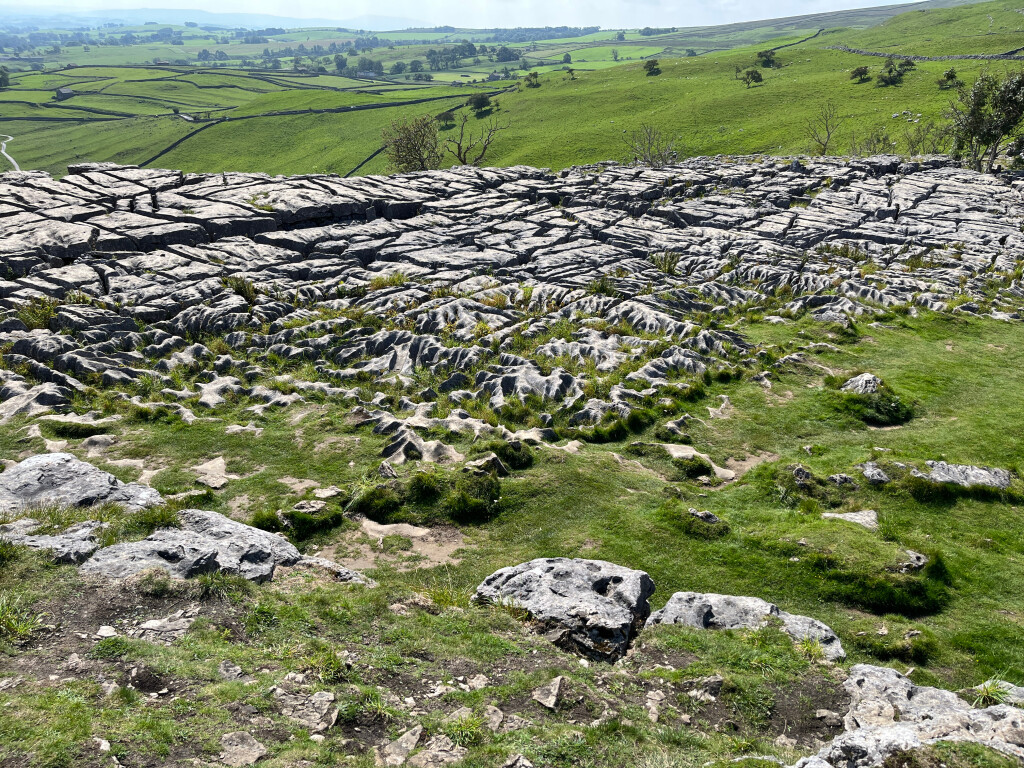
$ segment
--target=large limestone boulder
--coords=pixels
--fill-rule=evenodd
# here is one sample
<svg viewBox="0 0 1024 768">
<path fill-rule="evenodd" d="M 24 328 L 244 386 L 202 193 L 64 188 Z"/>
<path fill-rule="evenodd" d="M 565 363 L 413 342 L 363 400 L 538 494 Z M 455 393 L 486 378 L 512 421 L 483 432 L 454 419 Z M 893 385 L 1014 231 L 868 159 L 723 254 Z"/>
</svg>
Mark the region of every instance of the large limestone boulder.
<svg viewBox="0 0 1024 768">
<path fill-rule="evenodd" d="M 672 595 L 665 607 L 651 614 L 646 623 L 647 627 L 663 624 L 680 625 L 701 629 L 756 629 L 765 626 L 773 616 L 781 622 L 781 629 L 796 641 L 809 640 L 819 643 L 826 660 L 839 660 L 845 658 L 845 652 L 838 637 L 832 629 L 818 620 L 781 611 L 776 605 L 755 597 L 734 596 L 711 593 L 677 592 Z"/>
<path fill-rule="evenodd" d="M 163 500 L 157 491 L 149 487 L 133 483 L 123 483 L 112 475 L 67 453 L 52 453 L 32 456 L 0 473 L 0 512 L 15 512 L 43 505 L 75 506 L 82 507 L 108 502 L 120 504 L 131 512 L 161 504 Z"/>
<path fill-rule="evenodd" d="M 497 571 L 485 579 L 478 587 L 474 599 L 481 602 L 504 602 L 526 610 L 548 633 L 553 642 L 564 648 L 592 658 L 613 661 L 624 655 L 636 632 L 650 613 L 648 601 L 656 587 L 647 573 L 596 560 L 557 558 L 541 558 Z"/>
</svg>

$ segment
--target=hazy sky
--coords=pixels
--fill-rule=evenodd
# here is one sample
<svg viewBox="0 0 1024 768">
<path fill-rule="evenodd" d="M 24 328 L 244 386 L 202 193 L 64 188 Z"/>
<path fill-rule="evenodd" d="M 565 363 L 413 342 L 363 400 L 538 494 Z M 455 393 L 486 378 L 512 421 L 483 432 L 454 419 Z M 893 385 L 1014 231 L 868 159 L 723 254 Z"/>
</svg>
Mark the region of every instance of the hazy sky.
<svg viewBox="0 0 1024 768">
<path fill-rule="evenodd" d="M 219 0 L 215 3 L 204 0 L 59 0 L 50 4 L 84 10 L 125 8 L 184 8 L 223 12 L 264 13 L 292 17 L 346 19 L 366 15 L 403 17 L 434 25 L 445 24 L 470 27 L 497 27 L 563 25 L 582 26 L 599 25 L 606 28 L 653 26 L 685 26 L 717 24 L 888 4 L 899 0 L 777 0 L 767 3 L 754 0 L 345 0 Z"/>
</svg>

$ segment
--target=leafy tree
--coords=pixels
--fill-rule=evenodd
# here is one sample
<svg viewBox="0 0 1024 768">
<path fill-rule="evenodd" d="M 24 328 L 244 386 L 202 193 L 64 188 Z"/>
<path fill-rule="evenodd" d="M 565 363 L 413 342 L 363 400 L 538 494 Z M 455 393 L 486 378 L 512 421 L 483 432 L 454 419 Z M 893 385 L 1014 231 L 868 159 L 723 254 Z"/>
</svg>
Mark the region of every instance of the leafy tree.
<svg viewBox="0 0 1024 768">
<path fill-rule="evenodd" d="M 687 48 L 685 52 L 686 57 L 695 57 L 698 55 L 696 50 L 691 48 Z"/>
<path fill-rule="evenodd" d="M 568 75 L 570 80 L 577 80 L 576 76 L 575 71 L 572 67 L 567 67 L 565 70 Z"/>
<path fill-rule="evenodd" d="M 944 90 L 952 88 L 960 88 L 964 83 L 960 80 L 955 68 L 950 68 L 936 81 L 940 89 Z"/>
<path fill-rule="evenodd" d="M 382 132 L 385 154 L 388 159 L 388 167 L 396 173 L 429 170 L 439 167 L 443 156 L 438 127 L 434 119 L 428 115 L 410 120 L 394 120 Z"/>
<path fill-rule="evenodd" d="M 748 89 L 755 84 L 759 84 L 763 82 L 763 77 L 759 69 L 753 68 L 746 70 L 743 74 L 742 79 Z"/>
<path fill-rule="evenodd" d="M 390 74 L 395 75 L 400 75 L 405 73 L 407 69 L 406 63 L 401 61 L 396 61 L 390 69 Z"/>
<path fill-rule="evenodd" d="M 611 55 L 613 59 L 613 61 L 618 62 L 620 54 L 618 49 L 613 48 L 611 51 Z"/>
<path fill-rule="evenodd" d="M 757 53 L 757 58 L 758 64 L 764 68 L 772 68 L 778 66 L 778 62 L 776 56 L 776 51 L 769 49 Z"/>
<path fill-rule="evenodd" d="M 467 104 L 475 113 L 479 113 L 491 107 L 491 100 L 488 94 L 484 93 L 476 93 L 468 99 Z"/>
<path fill-rule="evenodd" d="M 409 64 L 409 71 L 412 73 L 419 73 L 423 72 L 423 65 L 422 61 L 418 60 L 412 60 Z"/>
<path fill-rule="evenodd" d="M 661 74 L 659 59 L 650 59 L 645 61 L 643 67 L 648 77 L 649 76 L 656 76 Z"/>
<path fill-rule="evenodd" d="M 540 87 L 541 83 L 539 77 L 539 72 L 533 71 L 528 74 L 525 78 L 524 83 L 526 87 L 535 88 Z"/>
<path fill-rule="evenodd" d="M 567 53 L 563 55 L 562 62 L 564 64 L 570 64 L 572 63 L 572 59 L 571 54 Z"/>
<path fill-rule="evenodd" d="M 974 170 L 991 172 L 1000 153 L 1004 151 L 1012 155 L 1019 155 L 1024 146 L 1024 70 L 1007 75 L 1003 80 L 984 71 L 969 89 L 962 85 L 958 90 L 958 99 L 950 104 L 953 136 L 953 156 L 966 160 Z"/>
<path fill-rule="evenodd" d="M 619 31 L 616 35 L 615 40 L 618 41 L 625 41 L 626 37 L 625 32 L 623 31 Z"/>
<path fill-rule="evenodd" d="M 213 54 L 208 50 L 204 48 L 198 53 L 197 58 L 200 61 L 209 61 L 213 58 Z"/>
<path fill-rule="evenodd" d="M 830 146 L 846 118 L 841 116 L 834 102 L 828 100 L 820 108 L 816 115 L 806 121 L 805 126 L 805 134 L 815 145 L 820 155 L 827 155 Z"/>
<path fill-rule="evenodd" d="M 443 148 L 455 158 L 460 165 L 479 165 L 484 159 L 489 148 L 499 132 L 508 128 L 508 123 L 501 124 L 495 119 L 490 119 L 478 134 L 471 129 L 467 130 L 468 115 L 460 114 L 456 135 L 446 141 Z"/>
<path fill-rule="evenodd" d="M 633 162 L 642 164 L 654 168 L 661 168 L 674 162 L 677 158 L 674 140 L 665 138 L 659 129 L 646 123 L 642 123 L 639 129 L 633 131 L 624 138 Z"/>
<path fill-rule="evenodd" d="M 455 112 L 451 109 L 440 114 L 437 119 L 440 121 L 442 128 L 447 128 L 454 125 L 455 119 Z"/>
<path fill-rule="evenodd" d="M 10 85 L 10 78 L 9 71 L 6 67 L 0 66 L 0 88 L 8 88 Z"/>
<path fill-rule="evenodd" d="M 854 79 L 861 83 L 865 82 L 871 79 L 868 66 L 859 66 L 851 71 L 850 75 L 850 79 Z"/>
<path fill-rule="evenodd" d="M 892 86 L 901 84 L 906 73 L 916 68 L 916 64 L 910 59 L 902 59 L 898 61 L 893 57 L 888 57 L 882 71 L 879 75 L 876 81 L 877 85 L 883 87 Z"/>
</svg>

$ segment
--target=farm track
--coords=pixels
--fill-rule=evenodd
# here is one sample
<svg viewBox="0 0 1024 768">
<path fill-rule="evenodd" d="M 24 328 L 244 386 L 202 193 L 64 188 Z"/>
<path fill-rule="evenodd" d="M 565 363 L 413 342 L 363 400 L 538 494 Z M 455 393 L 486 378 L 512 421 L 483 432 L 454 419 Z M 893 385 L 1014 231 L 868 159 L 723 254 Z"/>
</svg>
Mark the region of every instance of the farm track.
<svg viewBox="0 0 1024 768">
<path fill-rule="evenodd" d="M 0 154 L 13 166 L 13 170 L 20 171 L 21 169 L 16 160 L 6 151 L 8 142 L 13 141 L 13 137 L 9 135 L 0 135 Z"/>
</svg>

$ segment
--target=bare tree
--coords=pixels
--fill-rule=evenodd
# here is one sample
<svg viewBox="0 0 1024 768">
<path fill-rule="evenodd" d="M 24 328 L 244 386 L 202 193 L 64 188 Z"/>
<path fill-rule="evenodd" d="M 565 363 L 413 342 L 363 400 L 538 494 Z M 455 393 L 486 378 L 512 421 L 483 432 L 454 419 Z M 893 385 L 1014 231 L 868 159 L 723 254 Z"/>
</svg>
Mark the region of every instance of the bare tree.
<svg viewBox="0 0 1024 768">
<path fill-rule="evenodd" d="M 479 133 L 467 128 L 469 116 L 464 113 L 459 116 L 457 128 L 458 134 L 445 141 L 444 146 L 445 151 L 455 157 L 460 165 L 471 165 L 475 166 L 482 162 L 488 150 L 500 131 L 505 130 L 510 127 L 509 123 L 499 123 L 497 119 L 491 119 L 484 123 Z"/>
<path fill-rule="evenodd" d="M 434 169 L 439 168 L 443 154 L 437 124 L 430 114 L 411 120 L 395 120 L 383 130 L 382 136 L 389 167 L 392 171 L 400 173 Z"/>
<path fill-rule="evenodd" d="M 641 163 L 656 169 L 672 163 L 677 159 L 674 140 L 665 138 L 659 129 L 646 123 L 642 123 L 639 129 L 633 131 L 624 138 L 634 163 Z"/>
<path fill-rule="evenodd" d="M 817 114 L 805 122 L 805 136 L 811 140 L 818 148 L 819 154 L 826 155 L 833 140 L 847 118 L 840 116 L 837 106 L 829 99 L 820 108 Z"/>
</svg>

